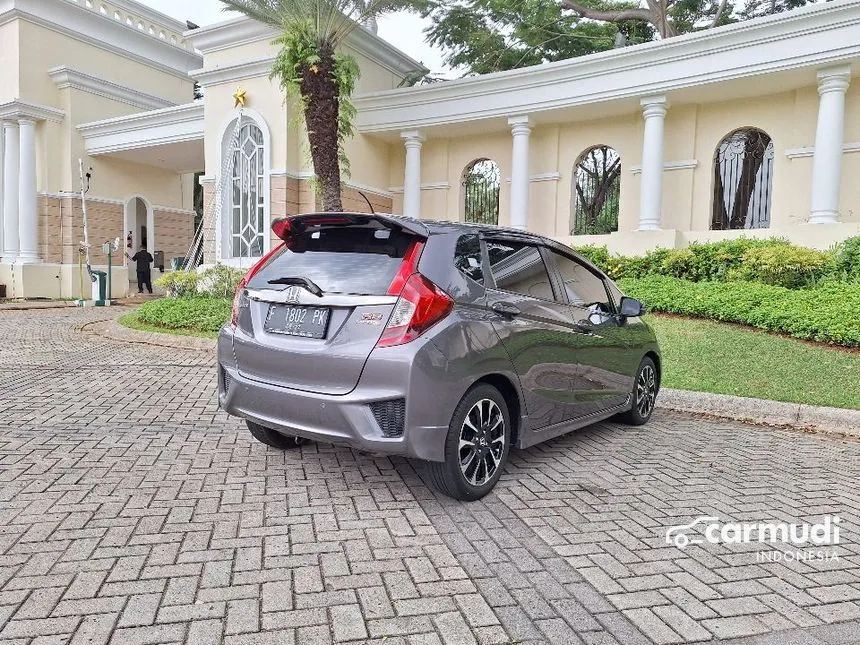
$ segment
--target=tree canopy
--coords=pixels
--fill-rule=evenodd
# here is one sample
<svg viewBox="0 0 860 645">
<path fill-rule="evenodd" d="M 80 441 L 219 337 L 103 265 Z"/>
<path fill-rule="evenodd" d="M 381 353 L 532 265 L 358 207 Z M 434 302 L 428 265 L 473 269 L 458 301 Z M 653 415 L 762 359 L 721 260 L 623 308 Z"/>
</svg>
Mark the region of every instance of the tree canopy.
<svg viewBox="0 0 860 645">
<path fill-rule="evenodd" d="M 622 44 L 636 44 L 659 38 L 667 38 L 680 34 L 786 11 L 816 0 L 655 0 L 627 1 L 605 0 L 426 0 L 421 7 L 422 15 L 432 22 L 426 33 L 430 43 L 446 50 L 445 64 L 469 74 L 482 74 L 571 58 L 609 49 Z"/>
</svg>

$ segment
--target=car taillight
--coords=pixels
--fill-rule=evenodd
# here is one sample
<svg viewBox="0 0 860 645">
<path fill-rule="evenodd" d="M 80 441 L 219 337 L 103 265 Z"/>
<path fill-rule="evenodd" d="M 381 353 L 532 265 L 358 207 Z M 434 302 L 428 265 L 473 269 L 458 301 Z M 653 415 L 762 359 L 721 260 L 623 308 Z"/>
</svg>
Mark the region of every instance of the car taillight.
<svg viewBox="0 0 860 645">
<path fill-rule="evenodd" d="M 238 285 L 233 300 L 231 314 L 231 325 L 234 329 L 237 325 L 241 300 L 244 296 L 244 291 L 252 277 L 269 262 L 273 255 L 283 247 L 286 243 L 282 242 L 274 247 L 249 269 Z"/>
<path fill-rule="evenodd" d="M 421 335 L 428 329 L 448 315 L 453 307 L 453 302 L 450 297 L 424 276 L 418 273 L 414 273 L 406 279 L 399 294 L 399 298 L 376 347 L 388 347 L 408 343 Z"/>
</svg>

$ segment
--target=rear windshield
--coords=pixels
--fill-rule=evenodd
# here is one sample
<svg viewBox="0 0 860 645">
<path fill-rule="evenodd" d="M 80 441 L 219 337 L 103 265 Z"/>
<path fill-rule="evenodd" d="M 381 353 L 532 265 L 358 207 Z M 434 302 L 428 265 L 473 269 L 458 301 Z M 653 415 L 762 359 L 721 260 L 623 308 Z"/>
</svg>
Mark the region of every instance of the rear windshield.
<svg viewBox="0 0 860 645">
<path fill-rule="evenodd" d="M 252 278 L 248 285 L 251 289 L 284 289 L 284 285 L 271 285 L 268 281 L 296 277 L 310 279 L 325 293 L 373 295 L 384 295 L 399 268 L 409 245 L 415 238 L 405 233 L 382 228 L 339 226 L 290 236 L 289 249 L 283 248 Z"/>
</svg>

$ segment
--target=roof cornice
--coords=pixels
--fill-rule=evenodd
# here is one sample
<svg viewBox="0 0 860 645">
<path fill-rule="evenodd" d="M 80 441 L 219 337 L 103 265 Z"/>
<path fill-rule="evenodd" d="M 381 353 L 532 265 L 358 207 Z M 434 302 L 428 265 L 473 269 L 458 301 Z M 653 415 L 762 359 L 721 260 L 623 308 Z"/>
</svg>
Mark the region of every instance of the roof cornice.
<svg viewBox="0 0 860 645">
<path fill-rule="evenodd" d="M 537 66 L 448 81 L 432 85 L 375 92 L 355 97 L 358 130 L 364 132 L 388 132 L 453 124 L 458 122 L 575 107 L 605 101 L 662 94 L 678 89 L 786 70 L 831 65 L 860 58 L 860 3 L 855 0 L 834 0 L 785 13 L 658 41 Z"/>
<path fill-rule="evenodd" d="M 251 60 L 233 65 L 221 66 L 208 69 L 199 69 L 189 73 L 203 87 L 240 81 L 251 78 L 270 75 L 275 57 Z"/>
<path fill-rule="evenodd" d="M 0 104 L 0 119 L 7 120 L 22 118 L 33 119 L 39 121 L 43 120 L 54 121 L 62 121 L 65 117 L 65 111 L 48 106 L 18 100 L 5 103 Z"/>
<path fill-rule="evenodd" d="M 77 130 L 86 136 L 106 133 L 121 129 L 125 131 L 136 129 L 155 127 L 160 125 L 180 123 L 203 124 L 204 108 L 203 101 L 195 101 L 190 103 L 98 121 L 77 125 Z"/>
<path fill-rule="evenodd" d="M 103 3 L 95 1 L 91 9 L 81 0 L 0 0 L 0 25 L 16 19 L 22 19 L 58 32 L 90 45 L 106 50 L 182 79 L 187 79 L 188 72 L 201 66 L 203 57 L 192 50 L 182 38 L 182 24 L 131 0 L 107 0 Z M 131 17 L 154 27 L 163 27 L 175 34 L 177 41 L 174 45 L 168 35 L 163 39 L 148 33 L 148 25 L 143 31 L 124 22 Z M 116 7 L 123 21 L 101 13 L 97 8 L 103 5 Z"/>
<path fill-rule="evenodd" d="M 93 155 L 106 154 L 155 146 L 193 141 L 202 141 L 204 136 L 204 107 L 202 101 L 196 101 L 192 103 L 78 125 L 77 129 L 84 139 L 87 153 Z"/>
<path fill-rule="evenodd" d="M 273 28 L 246 17 L 241 16 L 226 21 L 184 32 L 184 36 L 193 46 L 204 54 L 216 52 L 226 49 L 260 41 L 272 41 L 278 36 L 277 31 Z M 347 40 L 347 46 L 360 54 L 367 56 L 393 73 L 404 75 L 417 69 L 424 69 L 423 65 L 402 52 L 380 37 L 359 26 L 351 32 Z"/>
<path fill-rule="evenodd" d="M 95 76 L 64 66 L 58 66 L 47 71 L 59 89 L 73 88 L 136 107 L 148 110 L 163 108 L 175 105 L 175 103 L 160 97 L 148 94 L 123 85 L 117 84 Z"/>
</svg>

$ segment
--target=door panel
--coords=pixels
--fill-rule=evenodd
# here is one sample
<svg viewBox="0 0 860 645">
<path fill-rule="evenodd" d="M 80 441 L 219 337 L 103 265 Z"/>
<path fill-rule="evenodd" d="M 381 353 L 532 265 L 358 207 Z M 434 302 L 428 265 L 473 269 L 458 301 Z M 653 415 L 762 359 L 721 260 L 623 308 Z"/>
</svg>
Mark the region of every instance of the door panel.
<svg viewBox="0 0 860 645">
<path fill-rule="evenodd" d="M 569 420 L 581 415 L 581 408 L 584 404 L 582 388 L 577 387 L 578 361 L 583 334 L 575 329 L 565 304 L 556 301 L 551 279 L 538 247 L 515 241 L 487 240 L 486 245 L 490 274 L 495 287 L 487 290 L 487 305 L 493 314 L 493 323 L 520 379 L 528 417 L 532 428 L 537 429 Z"/>
<path fill-rule="evenodd" d="M 607 290 L 604 278 L 572 258 L 547 248 L 546 256 L 551 273 L 555 273 L 564 292 L 567 315 L 574 327 L 584 332 L 578 357 L 582 390 L 590 390 L 589 403 L 582 406 L 581 411 L 585 414 L 592 414 L 604 409 L 623 404 L 632 390 L 635 372 L 638 366 L 638 357 L 632 349 L 628 326 L 615 314 L 615 304 Z"/>
</svg>

